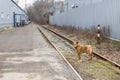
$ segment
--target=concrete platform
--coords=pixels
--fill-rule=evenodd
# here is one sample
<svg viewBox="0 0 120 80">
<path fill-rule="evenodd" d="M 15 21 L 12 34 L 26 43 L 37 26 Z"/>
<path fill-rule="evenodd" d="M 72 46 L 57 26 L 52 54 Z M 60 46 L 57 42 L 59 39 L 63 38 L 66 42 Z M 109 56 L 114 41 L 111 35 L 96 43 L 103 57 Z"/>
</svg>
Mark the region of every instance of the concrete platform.
<svg viewBox="0 0 120 80">
<path fill-rule="evenodd" d="M 50 45 L 49 44 L 39 32 L 34 24 L 31 24 L 31 25 L 24 27 L 22 27 L 23 33 L 19 32 L 19 29 L 20 28 L 13 29 L 18 31 L 8 31 L 7 33 L 5 32 L 1 34 L 0 33 L 0 37 L 5 37 L 6 41 L 6 43 L 10 43 L 9 44 L 13 43 L 15 44 L 11 45 L 12 48 L 7 47 L 8 44 L 6 44 L 4 43 L 6 47 L 5 48 L 4 50 L 0 49 L 0 80 L 80 80 L 76 75 L 66 63 L 56 50 Z M 8 38 L 4 36 L 12 35 L 10 34 L 14 35 L 14 37 L 9 36 Z M 18 37 L 18 39 L 22 39 L 17 41 L 17 37 L 20 35 L 24 37 Z M 8 39 L 9 41 L 9 37 L 11 37 L 11 42 L 7 42 Z M 25 31 L 28 35 L 25 35 L 24 32 Z M 16 40 L 15 43 L 13 42 L 12 41 L 12 40 Z M 30 41 L 27 39 L 29 36 Z M 3 40 L 2 40 L 3 42 L 5 41 Z M 16 46 L 17 43 L 17 48 Z M 14 39 L 15 37 L 16 39 Z M 27 47 L 28 45 L 28 49 Z M 12 33 L 13 32 L 15 33 Z M 28 34 L 29 33 L 31 34 Z"/>
</svg>

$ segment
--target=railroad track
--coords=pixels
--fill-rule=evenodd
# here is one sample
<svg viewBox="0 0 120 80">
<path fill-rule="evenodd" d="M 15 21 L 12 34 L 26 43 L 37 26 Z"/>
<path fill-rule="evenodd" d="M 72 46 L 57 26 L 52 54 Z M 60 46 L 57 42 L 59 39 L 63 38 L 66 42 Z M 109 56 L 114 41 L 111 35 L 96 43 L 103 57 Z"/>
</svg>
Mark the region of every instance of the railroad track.
<svg viewBox="0 0 120 80">
<path fill-rule="evenodd" d="M 117 67 L 120 69 L 120 64 L 117 63 L 112 61 L 112 60 L 109 59 L 98 53 L 94 51 L 93 50 L 93 54 L 98 57 L 104 60 Z M 60 37 L 67 41 L 71 44 L 74 42 L 70 39 L 56 32 L 52 30 L 47 28 L 48 27 L 42 26 L 43 28 L 48 30 Z"/>
<path fill-rule="evenodd" d="M 80 80 L 84 80 L 82 78 L 78 73 L 68 61 L 62 54 L 60 50 L 59 52 L 59 49 L 50 41 L 46 35 L 40 28 L 38 25 L 36 25 L 40 33 L 42 33 L 42 34 L 45 38 L 53 47 L 53 48 L 57 49 L 56 50 L 61 56 L 64 60 L 70 67 L 79 79 Z"/>
</svg>

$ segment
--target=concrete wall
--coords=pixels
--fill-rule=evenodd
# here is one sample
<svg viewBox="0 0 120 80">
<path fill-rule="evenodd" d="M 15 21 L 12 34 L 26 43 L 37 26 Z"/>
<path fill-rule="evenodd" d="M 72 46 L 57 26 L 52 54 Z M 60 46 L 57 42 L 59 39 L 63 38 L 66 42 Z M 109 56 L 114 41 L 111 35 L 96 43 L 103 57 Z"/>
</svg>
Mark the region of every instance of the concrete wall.
<svg viewBox="0 0 120 80">
<path fill-rule="evenodd" d="M 20 8 L 15 5 L 11 0 L 0 0 L 0 28 L 11 26 L 13 26 L 13 12 L 17 13 L 18 14 L 26 14 L 21 10 L 20 9 Z"/>
<path fill-rule="evenodd" d="M 120 39 L 120 31 L 119 33 L 120 29 L 120 0 L 101 0 L 101 1 L 99 0 L 99 2 L 91 3 L 86 4 L 86 5 L 81 6 L 77 5 L 80 7 L 72 9 L 71 9 L 63 13 L 56 13 L 52 16 L 50 16 L 50 22 L 52 25 L 56 24 L 60 26 L 66 25 L 70 26 L 69 25 L 80 27 L 85 27 L 90 28 L 92 26 L 97 26 L 99 24 L 102 26 L 110 26 L 110 32 L 111 32 L 110 36 L 113 38 Z"/>
</svg>

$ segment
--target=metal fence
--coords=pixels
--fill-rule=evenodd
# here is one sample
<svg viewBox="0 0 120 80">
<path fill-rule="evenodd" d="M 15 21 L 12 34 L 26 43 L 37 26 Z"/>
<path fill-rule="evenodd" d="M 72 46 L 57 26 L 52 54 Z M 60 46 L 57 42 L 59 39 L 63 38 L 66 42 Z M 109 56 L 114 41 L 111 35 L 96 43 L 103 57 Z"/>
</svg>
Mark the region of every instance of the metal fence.
<svg viewBox="0 0 120 80">
<path fill-rule="evenodd" d="M 97 3 L 93 3 L 82 6 L 79 7 L 79 4 L 78 7 L 78 8 L 71 9 L 63 13 L 54 13 L 54 15 L 52 16 L 50 16 L 50 24 L 55 25 L 55 24 L 61 26 L 72 26 L 79 27 L 77 26 L 84 28 L 90 28 L 94 26 L 96 26 L 97 27 L 100 23 L 101 27 L 105 27 L 110 28 L 110 37 L 113 38 L 120 39 L 120 12 L 120 0 L 102 0 L 102 1 Z"/>
</svg>

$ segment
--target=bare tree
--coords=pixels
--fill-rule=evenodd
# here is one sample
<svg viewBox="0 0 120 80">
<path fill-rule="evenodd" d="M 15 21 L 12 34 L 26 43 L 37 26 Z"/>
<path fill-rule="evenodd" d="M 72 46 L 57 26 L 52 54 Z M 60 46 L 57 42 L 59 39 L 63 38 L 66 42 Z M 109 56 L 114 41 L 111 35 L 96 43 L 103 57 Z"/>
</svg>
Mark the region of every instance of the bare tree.
<svg viewBox="0 0 120 80">
<path fill-rule="evenodd" d="M 54 1 L 55 0 L 52 0 L 48 2 L 48 0 L 38 0 L 40 1 L 36 1 L 33 5 L 34 6 L 30 6 L 27 11 L 29 16 L 31 20 L 40 24 L 45 24 L 49 23 L 48 19 L 49 21 L 48 17 L 49 19 L 50 8 L 53 7 Z"/>
<path fill-rule="evenodd" d="M 48 24 L 49 22 L 49 15 L 52 15 L 54 12 L 56 7 L 57 8 L 58 7 L 62 9 L 58 9 L 61 11 L 59 12 L 63 12 L 63 3 L 61 2 L 56 2 L 53 0 L 38 0 L 32 5 L 34 6 L 30 6 L 27 10 L 29 16 L 31 20 L 40 24 Z"/>
</svg>

